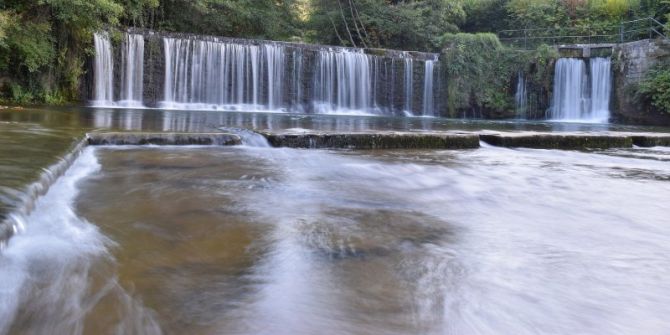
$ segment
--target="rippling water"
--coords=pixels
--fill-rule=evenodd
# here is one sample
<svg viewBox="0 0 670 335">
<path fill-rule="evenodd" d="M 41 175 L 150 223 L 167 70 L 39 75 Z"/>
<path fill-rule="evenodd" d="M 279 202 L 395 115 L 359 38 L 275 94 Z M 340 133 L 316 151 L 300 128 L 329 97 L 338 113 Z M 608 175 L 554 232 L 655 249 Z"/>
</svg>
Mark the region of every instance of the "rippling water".
<svg viewBox="0 0 670 335">
<path fill-rule="evenodd" d="M 88 150 L 38 204 L 25 232 L 12 238 L 0 258 L 0 333 L 38 333 L 299 334 L 665 334 L 668 329 L 670 256 L 668 206 L 670 195 L 670 152 L 664 148 L 580 152 L 545 150 L 513 150 L 489 147 L 468 151 L 378 151 L 362 152 L 253 148 L 104 147 Z"/>
</svg>

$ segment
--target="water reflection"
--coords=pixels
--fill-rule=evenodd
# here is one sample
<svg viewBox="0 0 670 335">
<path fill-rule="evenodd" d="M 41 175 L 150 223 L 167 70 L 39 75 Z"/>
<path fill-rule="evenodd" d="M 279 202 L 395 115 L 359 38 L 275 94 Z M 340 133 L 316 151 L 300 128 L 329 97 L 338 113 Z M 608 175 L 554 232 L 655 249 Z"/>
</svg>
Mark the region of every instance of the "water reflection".
<svg viewBox="0 0 670 335">
<path fill-rule="evenodd" d="M 47 109 L 0 110 L 0 121 L 39 123 L 44 126 L 59 128 L 67 127 L 85 130 L 93 128 L 130 131 L 168 131 L 191 132 L 212 131 L 219 127 L 241 127 L 273 130 L 295 128 L 336 131 L 410 130 L 414 131 L 437 130 L 525 130 L 548 131 L 602 131 L 611 130 L 634 131 L 669 131 L 662 128 L 593 124 L 568 123 L 533 121 L 495 121 L 414 117 L 361 116 L 239 112 L 207 111 L 188 111 L 145 109 L 65 108 L 51 108 Z"/>
</svg>

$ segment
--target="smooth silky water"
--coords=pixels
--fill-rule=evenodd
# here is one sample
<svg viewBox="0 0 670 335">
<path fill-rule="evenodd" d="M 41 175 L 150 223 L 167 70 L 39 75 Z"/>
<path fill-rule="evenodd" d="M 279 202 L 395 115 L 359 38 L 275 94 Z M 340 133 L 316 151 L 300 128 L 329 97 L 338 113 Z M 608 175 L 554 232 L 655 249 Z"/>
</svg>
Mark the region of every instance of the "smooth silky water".
<svg viewBox="0 0 670 335">
<path fill-rule="evenodd" d="M 595 152 L 502 149 L 490 147 L 459 151 L 342 151 L 282 149 L 244 146 L 240 147 L 88 147 L 25 218 L 25 225 L 0 252 L 0 334 L 162 334 L 416 334 L 562 334 L 585 333 L 622 334 L 663 334 L 670 326 L 665 317 L 670 310 L 667 299 L 669 258 L 667 205 L 661 200 L 670 198 L 670 152 L 667 148 L 623 149 Z M 496 122 L 417 118 L 107 109 L 0 110 L 2 203 L 7 213 L 25 185 L 66 152 L 77 138 L 90 130 L 157 131 L 217 131 L 228 126 L 278 130 L 290 128 L 342 131 L 484 129 L 523 130 L 664 130 L 650 128 L 532 122 Z"/>
<path fill-rule="evenodd" d="M 563 334 L 586 333 L 617 334 L 662 334 L 670 327 L 667 277 L 670 271 L 669 230 L 666 199 L 670 198 L 670 152 L 665 148 L 615 150 L 596 152 L 503 149 L 486 146 L 475 151 L 337 151 L 282 149 L 255 147 L 90 147 L 42 199 L 29 217 L 26 231 L 13 237 L 0 258 L 1 300 L 0 333 L 289 334 Z"/>
</svg>

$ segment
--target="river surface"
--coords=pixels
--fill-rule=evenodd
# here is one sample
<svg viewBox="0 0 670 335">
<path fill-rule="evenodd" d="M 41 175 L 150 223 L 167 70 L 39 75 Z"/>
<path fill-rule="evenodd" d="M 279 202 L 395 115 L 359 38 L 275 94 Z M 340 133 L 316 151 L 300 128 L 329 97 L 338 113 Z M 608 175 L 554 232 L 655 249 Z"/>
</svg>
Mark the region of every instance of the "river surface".
<svg viewBox="0 0 670 335">
<path fill-rule="evenodd" d="M 339 151 L 252 147 L 106 147 L 88 148 L 38 202 L 23 231 L 11 238 L 0 256 L 0 334 L 441 334 L 667 334 L 669 327 L 670 234 L 670 150 L 664 148 L 613 150 L 593 152 L 494 148 L 452 151 Z M 348 117 L 337 122 L 369 128 L 380 119 Z M 205 121 L 196 123 L 214 129 L 237 124 Z M 110 125 L 121 121 L 122 111 L 113 111 Z M 180 124 L 163 118 L 151 127 Z M 317 128 L 298 123 L 281 127 Z M 276 117 L 265 114 L 261 119 L 266 123 Z"/>
</svg>

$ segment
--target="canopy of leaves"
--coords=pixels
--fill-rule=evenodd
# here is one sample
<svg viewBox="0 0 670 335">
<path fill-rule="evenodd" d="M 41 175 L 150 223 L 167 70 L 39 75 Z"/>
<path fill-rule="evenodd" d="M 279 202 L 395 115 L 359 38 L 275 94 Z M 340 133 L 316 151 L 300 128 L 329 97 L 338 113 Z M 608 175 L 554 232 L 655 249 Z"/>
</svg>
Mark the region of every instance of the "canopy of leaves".
<svg viewBox="0 0 670 335">
<path fill-rule="evenodd" d="M 317 43 L 340 44 L 351 46 L 396 48 L 410 50 L 439 50 L 439 37 L 445 33 L 458 31 L 458 25 L 463 23 L 465 19 L 463 4 L 460 0 L 412 0 L 403 1 L 375 0 L 314 0 L 312 4 L 312 13 L 308 25 L 310 40 Z"/>
</svg>

